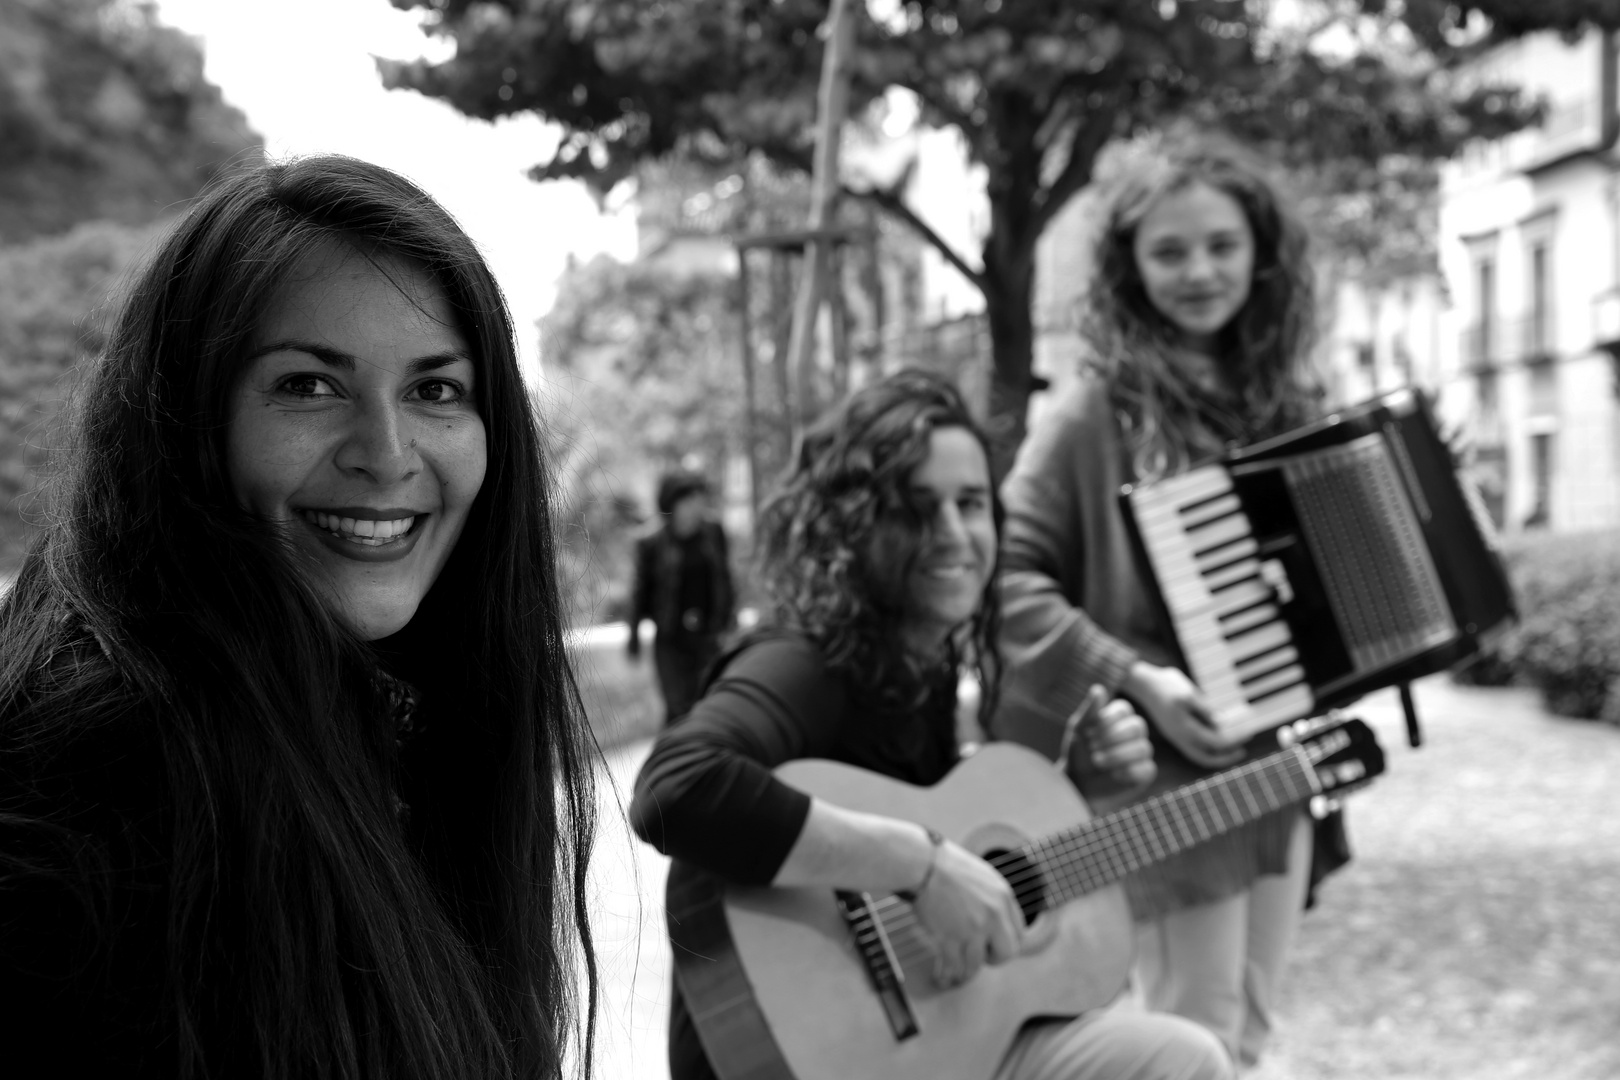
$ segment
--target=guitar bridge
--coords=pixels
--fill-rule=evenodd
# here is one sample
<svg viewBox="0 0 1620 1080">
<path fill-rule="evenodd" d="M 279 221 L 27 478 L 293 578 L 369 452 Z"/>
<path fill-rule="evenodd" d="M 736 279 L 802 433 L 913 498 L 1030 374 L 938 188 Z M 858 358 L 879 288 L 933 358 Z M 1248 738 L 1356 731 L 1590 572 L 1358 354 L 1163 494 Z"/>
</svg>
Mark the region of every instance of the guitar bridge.
<svg viewBox="0 0 1620 1080">
<path fill-rule="evenodd" d="M 904 987 L 905 976 L 871 894 L 862 892 L 838 891 L 837 897 L 841 913 L 850 929 L 858 953 L 897 1042 L 916 1037 L 920 1030 Z"/>
</svg>

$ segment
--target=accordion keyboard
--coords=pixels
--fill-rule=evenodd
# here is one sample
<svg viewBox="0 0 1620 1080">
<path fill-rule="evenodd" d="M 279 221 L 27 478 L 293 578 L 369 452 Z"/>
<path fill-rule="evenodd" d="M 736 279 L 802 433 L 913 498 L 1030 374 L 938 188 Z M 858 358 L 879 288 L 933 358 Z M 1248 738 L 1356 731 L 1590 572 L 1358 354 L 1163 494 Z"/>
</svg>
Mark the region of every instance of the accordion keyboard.
<svg viewBox="0 0 1620 1080">
<path fill-rule="evenodd" d="M 1205 695 L 1218 728 L 1241 738 L 1308 715 L 1315 699 L 1279 604 L 1286 601 L 1288 585 L 1278 565 L 1263 557 L 1228 471 L 1220 465 L 1208 465 L 1132 491 L 1130 498 L 1136 522 L 1191 675 Z"/>
</svg>

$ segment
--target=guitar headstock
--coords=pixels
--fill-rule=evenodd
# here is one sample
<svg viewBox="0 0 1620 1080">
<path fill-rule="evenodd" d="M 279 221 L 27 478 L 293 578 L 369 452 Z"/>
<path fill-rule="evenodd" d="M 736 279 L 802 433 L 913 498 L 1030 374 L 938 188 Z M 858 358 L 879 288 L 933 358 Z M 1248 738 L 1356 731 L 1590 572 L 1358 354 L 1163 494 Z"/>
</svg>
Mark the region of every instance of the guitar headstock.
<svg viewBox="0 0 1620 1080">
<path fill-rule="evenodd" d="M 1385 770 L 1385 757 L 1374 733 L 1366 723 L 1357 718 L 1330 713 L 1324 716 L 1297 721 L 1278 730 L 1278 743 L 1284 747 L 1298 746 L 1313 764 L 1323 795 L 1343 795 L 1368 783 Z"/>
</svg>

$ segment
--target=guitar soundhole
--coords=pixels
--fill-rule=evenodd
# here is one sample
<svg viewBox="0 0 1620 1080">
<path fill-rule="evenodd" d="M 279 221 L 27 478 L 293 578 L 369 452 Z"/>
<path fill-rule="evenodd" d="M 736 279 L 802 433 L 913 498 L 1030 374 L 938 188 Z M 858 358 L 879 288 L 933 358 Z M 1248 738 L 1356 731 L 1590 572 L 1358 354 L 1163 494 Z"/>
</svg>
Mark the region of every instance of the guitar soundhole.
<svg viewBox="0 0 1620 1080">
<path fill-rule="evenodd" d="M 981 856 L 1000 872 L 1005 879 L 1012 885 L 1027 924 L 1033 921 L 1038 914 L 1046 908 L 1046 884 L 1038 867 L 1028 856 L 1020 852 L 1001 849 L 991 849 Z"/>
</svg>

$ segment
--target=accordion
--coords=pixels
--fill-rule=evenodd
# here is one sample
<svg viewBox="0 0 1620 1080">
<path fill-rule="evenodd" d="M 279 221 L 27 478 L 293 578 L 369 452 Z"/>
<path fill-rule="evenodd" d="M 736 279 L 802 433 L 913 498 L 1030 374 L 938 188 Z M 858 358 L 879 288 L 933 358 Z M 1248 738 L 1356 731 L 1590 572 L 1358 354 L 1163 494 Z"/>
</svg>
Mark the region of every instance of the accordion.
<svg viewBox="0 0 1620 1080">
<path fill-rule="evenodd" d="M 1509 625 L 1517 613 L 1492 526 L 1472 486 L 1459 476 L 1424 396 L 1401 390 L 1240 450 L 1168 479 L 1124 487 L 1121 497 L 1134 538 L 1177 639 L 1185 669 L 1201 689 L 1220 729 L 1240 739 L 1349 702 L 1362 695 L 1450 667 L 1474 654 Z"/>
</svg>

